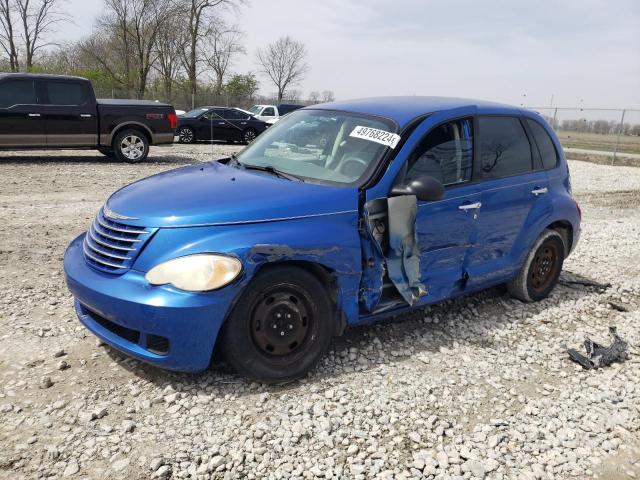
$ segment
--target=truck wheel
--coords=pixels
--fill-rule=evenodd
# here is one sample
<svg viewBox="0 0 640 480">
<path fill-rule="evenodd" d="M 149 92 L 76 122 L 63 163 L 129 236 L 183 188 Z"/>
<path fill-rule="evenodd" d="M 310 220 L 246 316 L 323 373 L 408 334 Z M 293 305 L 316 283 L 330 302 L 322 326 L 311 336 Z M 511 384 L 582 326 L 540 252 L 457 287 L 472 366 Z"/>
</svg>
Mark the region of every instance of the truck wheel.
<svg viewBox="0 0 640 480">
<path fill-rule="evenodd" d="M 563 239 L 557 231 L 546 229 L 534 244 L 517 276 L 507 283 L 507 289 L 511 295 L 525 302 L 539 301 L 547 297 L 557 283 L 562 269 L 565 256 L 565 247 Z"/>
<path fill-rule="evenodd" d="M 113 142 L 113 149 L 117 158 L 119 160 L 131 163 L 138 163 L 143 161 L 147 158 L 149 151 L 149 142 L 144 134 L 137 130 L 133 129 L 126 129 L 117 134 Z"/>
<path fill-rule="evenodd" d="M 102 147 L 97 148 L 98 152 L 108 157 L 114 157 L 114 153 L 112 149 L 110 148 Z"/>
<path fill-rule="evenodd" d="M 248 144 L 252 142 L 258 136 L 256 131 L 254 129 L 248 128 L 250 129 L 245 130 L 243 134 L 243 139 L 244 143 Z"/>
<path fill-rule="evenodd" d="M 185 144 L 193 143 L 195 140 L 195 134 L 192 128 L 188 127 L 182 127 L 178 132 L 179 142 L 182 143 L 187 143 Z"/>
<path fill-rule="evenodd" d="M 332 335 L 332 312 L 329 296 L 324 285 L 312 274 L 300 268 L 283 266 L 272 268 L 258 274 L 242 295 L 222 328 L 220 347 L 227 361 L 242 375 L 267 383 L 284 383 L 304 376 L 318 361 L 328 348 Z"/>
</svg>

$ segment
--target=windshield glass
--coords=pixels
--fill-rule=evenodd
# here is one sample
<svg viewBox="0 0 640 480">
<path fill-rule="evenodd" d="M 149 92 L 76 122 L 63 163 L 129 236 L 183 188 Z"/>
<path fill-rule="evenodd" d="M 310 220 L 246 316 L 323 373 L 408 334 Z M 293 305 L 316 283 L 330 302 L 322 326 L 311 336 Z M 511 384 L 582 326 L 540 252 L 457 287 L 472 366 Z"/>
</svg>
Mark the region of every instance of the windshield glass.
<svg viewBox="0 0 640 480">
<path fill-rule="evenodd" d="M 375 166 L 388 146 L 369 138 L 361 138 L 362 129 L 378 132 L 383 137 L 396 137 L 390 123 L 350 113 L 320 110 L 298 110 L 289 114 L 264 132 L 243 151 L 238 156 L 238 160 L 245 165 L 272 167 L 280 171 L 304 178 L 343 184 L 357 183 Z"/>
<path fill-rule="evenodd" d="M 255 105 L 249 109 L 249 112 L 254 115 L 258 114 L 262 108 L 260 105 Z"/>
<path fill-rule="evenodd" d="M 193 118 L 197 117 L 208 110 L 208 108 L 197 108 L 181 115 L 181 117 L 185 118 Z"/>
</svg>

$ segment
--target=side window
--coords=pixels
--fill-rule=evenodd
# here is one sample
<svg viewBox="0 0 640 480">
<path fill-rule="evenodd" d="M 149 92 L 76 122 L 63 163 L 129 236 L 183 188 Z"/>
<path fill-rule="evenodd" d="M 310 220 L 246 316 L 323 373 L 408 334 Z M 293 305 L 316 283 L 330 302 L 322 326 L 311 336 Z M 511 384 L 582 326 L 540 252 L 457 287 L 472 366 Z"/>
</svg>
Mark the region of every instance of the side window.
<svg viewBox="0 0 640 480">
<path fill-rule="evenodd" d="M 269 108 L 265 108 L 262 113 L 262 116 L 275 116 L 275 111 L 273 107 L 267 107 Z"/>
<path fill-rule="evenodd" d="M 223 118 L 224 111 L 220 109 L 215 109 L 207 112 L 203 117 L 212 120 L 219 120 Z"/>
<path fill-rule="evenodd" d="M 237 110 L 233 109 L 228 109 L 230 110 L 225 110 L 224 114 L 224 118 L 231 120 L 246 120 L 248 116 L 245 114 Z"/>
<path fill-rule="evenodd" d="M 483 178 L 499 178 L 524 173 L 532 170 L 531 146 L 523 128 L 518 118 L 510 117 L 479 117 L 480 157 L 480 171 Z"/>
<path fill-rule="evenodd" d="M 472 173 L 473 145 L 473 134 L 472 121 L 467 119 L 448 123 L 439 126 L 429 132 L 413 152 L 409 160 L 405 181 L 410 181 L 422 176 L 428 175 L 437 179 L 444 185 L 449 185 L 469 181 Z"/>
<path fill-rule="evenodd" d="M 29 105 L 37 103 L 34 82 L 31 80 L 10 80 L 0 83 L 0 108 L 8 108 L 17 105 Z"/>
<path fill-rule="evenodd" d="M 536 143 L 541 156 L 544 169 L 552 169 L 557 165 L 558 159 L 556 149 L 545 128 L 536 121 L 530 119 L 526 119 L 527 124 L 532 132 L 535 142 Z"/>
<path fill-rule="evenodd" d="M 48 104 L 53 105 L 79 106 L 87 104 L 88 99 L 85 85 L 81 83 L 57 82 L 48 81 L 44 83 L 48 99 Z"/>
</svg>

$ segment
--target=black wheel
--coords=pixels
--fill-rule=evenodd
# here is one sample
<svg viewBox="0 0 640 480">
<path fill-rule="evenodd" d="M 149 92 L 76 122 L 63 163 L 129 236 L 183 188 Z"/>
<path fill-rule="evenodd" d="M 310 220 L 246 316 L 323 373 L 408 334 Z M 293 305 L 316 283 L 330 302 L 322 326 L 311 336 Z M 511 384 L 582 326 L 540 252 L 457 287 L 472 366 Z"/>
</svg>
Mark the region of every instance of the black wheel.
<svg viewBox="0 0 640 480">
<path fill-rule="evenodd" d="M 332 335 L 332 309 L 326 288 L 314 275 L 297 267 L 282 266 L 271 268 L 257 275 L 245 291 L 222 328 L 220 346 L 227 361 L 241 374 L 266 383 L 283 383 L 304 376 L 317 362 L 328 348 Z"/>
<path fill-rule="evenodd" d="M 149 142 L 144 134 L 137 130 L 133 129 L 127 129 L 118 133 L 113 140 L 113 150 L 116 156 L 119 160 L 131 163 L 138 163 L 143 161 L 147 158 L 149 151 Z"/>
<path fill-rule="evenodd" d="M 243 134 L 243 139 L 244 143 L 248 144 L 252 142 L 258 136 L 257 132 L 253 129 L 249 128 L 250 129 L 245 130 Z"/>
<path fill-rule="evenodd" d="M 545 230 L 535 243 L 517 276 L 507 284 L 508 291 L 514 297 L 526 302 L 538 301 L 546 298 L 556 285 L 561 272 L 566 251 L 563 238 L 559 233 L 553 230 Z"/>
<path fill-rule="evenodd" d="M 102 154 L 109 157 L 114 157 L 114 153 L 112 149 L 110 148 L 103 147 L 99 147 L 97 150 Z"/>
<path fill-rule="evenodd" d="M 193 129 L 189 127 L 181 127 L 178 132 L 179 142 L 182 143 L 193 143 L 195 140 L 195 134 Z"/>
</svg>

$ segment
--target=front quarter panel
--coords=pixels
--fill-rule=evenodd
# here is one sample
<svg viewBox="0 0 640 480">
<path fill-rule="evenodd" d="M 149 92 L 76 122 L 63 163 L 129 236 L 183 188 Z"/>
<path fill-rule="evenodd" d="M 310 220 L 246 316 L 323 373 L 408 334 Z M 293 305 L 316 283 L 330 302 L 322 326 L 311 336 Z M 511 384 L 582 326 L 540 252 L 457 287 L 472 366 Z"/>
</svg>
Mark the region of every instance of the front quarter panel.
<svg viewBox="0 0 640 480">
<path fill-rule="evenodd" d="M 144 273 L 160 263 L 174 258 L 192 254 L 208 252 L 234 256 L 242 261 L 243 271 L 237 280 L 221 290 L 233 290 L 231 297 L 236 299 L 259 270 L 267 264 L 288 261 L 308 262 L 319 265 L 331 272 L 337 290 L 336 307 L 343 312 L 348 323 L 355 323 L 358 313 L 357 300 L 361 267 L 360 243 L 357 228 L 357 211 L 280 221 L 223 226 L 172 228 L 160 229 L 136 261 L 133 268 Z"/>
</svg>

